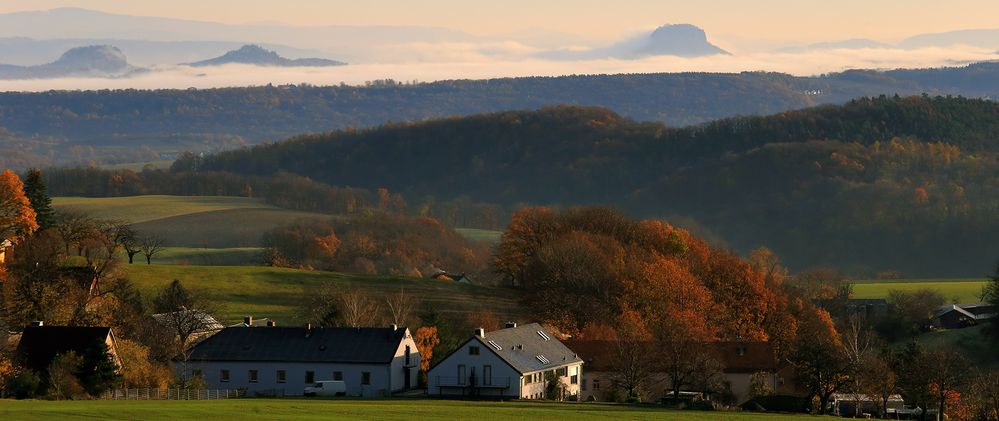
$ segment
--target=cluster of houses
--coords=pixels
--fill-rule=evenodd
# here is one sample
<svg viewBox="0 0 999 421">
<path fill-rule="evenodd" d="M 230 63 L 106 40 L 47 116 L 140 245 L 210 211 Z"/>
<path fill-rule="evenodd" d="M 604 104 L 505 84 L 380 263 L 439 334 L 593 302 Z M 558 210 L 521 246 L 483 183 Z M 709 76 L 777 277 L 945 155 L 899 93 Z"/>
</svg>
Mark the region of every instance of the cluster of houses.
<svg viewBox="0 0 999 421">
<path fill-rule="evenodd" d="M 385 396 L 416 389 L 419 385 L 420 354 L 409 329 L 402 327 L 335 328 L 310 326 L 280 327 L 273 320 L 257 321 L 247 315 L 243 322 L 225 327 L 212 318 L 189 353 L 174 359 L 174 369 L 181 379 L 200 376 L 209 388 L 247 390 L 251 395 L 268 396 L 302 395 L 304 388 L 323 381 L 343 382 L 347 395 L 365 397 Z M 611 373 L 613 343 L 606 341 L 562 341 L 540 324 L 509 323 L 495 332 L 477 328 L 467 340 L 433 366 L 427 374 L 425 387 L 427 395 L 435 397 L 472 397 L 510 399 L 568 398 L 603 401 L 613 399 Z M 37 321 L 23 331 L 17 350 L 18 358 L 26 367 L 43 372 L 56 355 L 72 350 L 80 351 L 96 341 L 106 342 L 114 359 L 121 366 L 114 335 L 110 328 L 51 326 Z M 764 342 L 726 342 L 714 344 L 724 363 L 724 376 L 740 402 L 749 398 L 750 377 L 763 373 L 774 391 L 791 391 L 789 367 L 777 361 L 771 346 Z"/>
</svg>

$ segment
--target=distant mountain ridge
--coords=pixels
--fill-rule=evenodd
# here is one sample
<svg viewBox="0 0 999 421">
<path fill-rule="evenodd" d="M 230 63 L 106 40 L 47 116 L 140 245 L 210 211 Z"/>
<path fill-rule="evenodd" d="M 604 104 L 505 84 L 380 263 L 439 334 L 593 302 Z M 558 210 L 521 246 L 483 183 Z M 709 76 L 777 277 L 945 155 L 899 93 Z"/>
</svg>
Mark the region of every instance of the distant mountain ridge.
<svg viewBox="0 0 999 421">
<path fill-rule="evenodd" d="M 541 52 L 540 56 L 545 58 L 563 60 L 594 59 L 606 58 L 637 59 L 655 56 L 698 57 L 716 55 L 729 55 L 730 53 L 710 43 L 704 30 L 694 25 L 688 24 L 667 24 L 657 28 L 650 33 L 642 34 L 613 44 L 609 46 L 582 51 L 574 50 L 560 50 Z"/>
<path fill-rule="evenodd" d="M 32 66 L 0 65 L 0 79 L 39 79 L 76 76 L 87 77 L 124 77 L 145 71 L 129 64 L 127 58 L 118 48 L 107 45 L 96 45 L 91 46 L 71 48 L 55 61 L 50 63 Z"/>
<path fill-rule="evenodd" d="M 206 60 L 186 64 L 193 67 L 198 67 L 213 66 L 238 63 L 265 66 L 288 67 L 319 67 L 342 66 L 348 63 L 333 60 L 318 58 L 312 58 L 290 59 L 280 56 L 277 52 L 265 49 L 257 45 L 244 45 L 240 49 L 227 52 L 221 56 Z"/>
</svg>

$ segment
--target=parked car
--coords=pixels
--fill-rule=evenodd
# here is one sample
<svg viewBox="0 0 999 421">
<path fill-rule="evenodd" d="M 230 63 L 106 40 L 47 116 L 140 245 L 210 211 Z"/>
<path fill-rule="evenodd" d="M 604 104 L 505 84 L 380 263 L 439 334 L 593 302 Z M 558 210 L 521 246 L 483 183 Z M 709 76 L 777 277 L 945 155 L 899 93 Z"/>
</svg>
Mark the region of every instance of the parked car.
<svg viewBox="0 0 999 421">
<path fill-rule="evenodd" d="M 346 384 L 342 381 L 320 381 L 304 389 L 304 396 L 346 396 Z"/>
</svg>

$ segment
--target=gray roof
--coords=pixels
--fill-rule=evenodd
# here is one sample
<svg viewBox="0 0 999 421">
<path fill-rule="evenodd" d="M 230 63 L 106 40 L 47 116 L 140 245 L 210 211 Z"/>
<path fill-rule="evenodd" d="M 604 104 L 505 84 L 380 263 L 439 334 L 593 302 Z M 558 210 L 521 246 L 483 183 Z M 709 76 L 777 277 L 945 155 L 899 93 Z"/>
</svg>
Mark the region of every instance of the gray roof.
<svg viewBox="0 0 999 421">
<path fill-rule="evenodd" d="M 485 337 L 474 336 L 472 340 L 477 340 L 482 343 L 483 348 L 492 351 L 522 374 L 551 369 L 570 364 L 583 362 L 580 357 L 537 323 L 511 328 L 507 328 L 485 333 Z M 496 343 L 502 349 L 496 350 L 489 341 Z M 541 331 L 550 339 L 546 340 L 537 332 Z M 542 357 L 550 362 L 544 363 L 538 356 Z"/>
<path fill-rule="evenodd" d="M 941 307 L 934 313 L 934 318 L 938 318 L 950 312 L 955 311 L 973 320 L 986 320 L 995 317 L 995 306 L 990 303 L 967 303 L 965 304 L 955 304 Z"/>
<path fill-rule="evenodd" d="M 193 348 L 190 358 L 193 361 L 270 361 L 303 362 L 368 363 L 386 364 L 392 360 L 401 342 L 406 336 L 408 330 L 404 328 L 334 328 L 270 327 L 251 328 L 229 327 L 200 343 Z"/>
</svg>

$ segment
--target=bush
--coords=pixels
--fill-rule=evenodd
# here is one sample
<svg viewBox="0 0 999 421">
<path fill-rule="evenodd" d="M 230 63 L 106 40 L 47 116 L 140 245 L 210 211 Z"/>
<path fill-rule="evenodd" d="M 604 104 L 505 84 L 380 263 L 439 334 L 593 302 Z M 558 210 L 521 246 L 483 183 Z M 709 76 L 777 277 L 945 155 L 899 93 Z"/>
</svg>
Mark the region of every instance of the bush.
<svg viewBox="0 0 999 421">
<path fill-rule="evenodd" d="M 32 370 L 24 369 L 11 379 L 8 384 L 9 389 L 15 398 L 20 399 L 35 398 L 43 393 L 42 386 L 42 382 L 40 376 Z"/>
<path fill-rule="evenodd" d="M 756 397 L 741 405 L 742 409 L 753 411 L 784 412 L 801 412 L 806 407 L 807 403 L 806 399 L 802 397 L 785 395 L 772 395 Z"/>
</svg>

